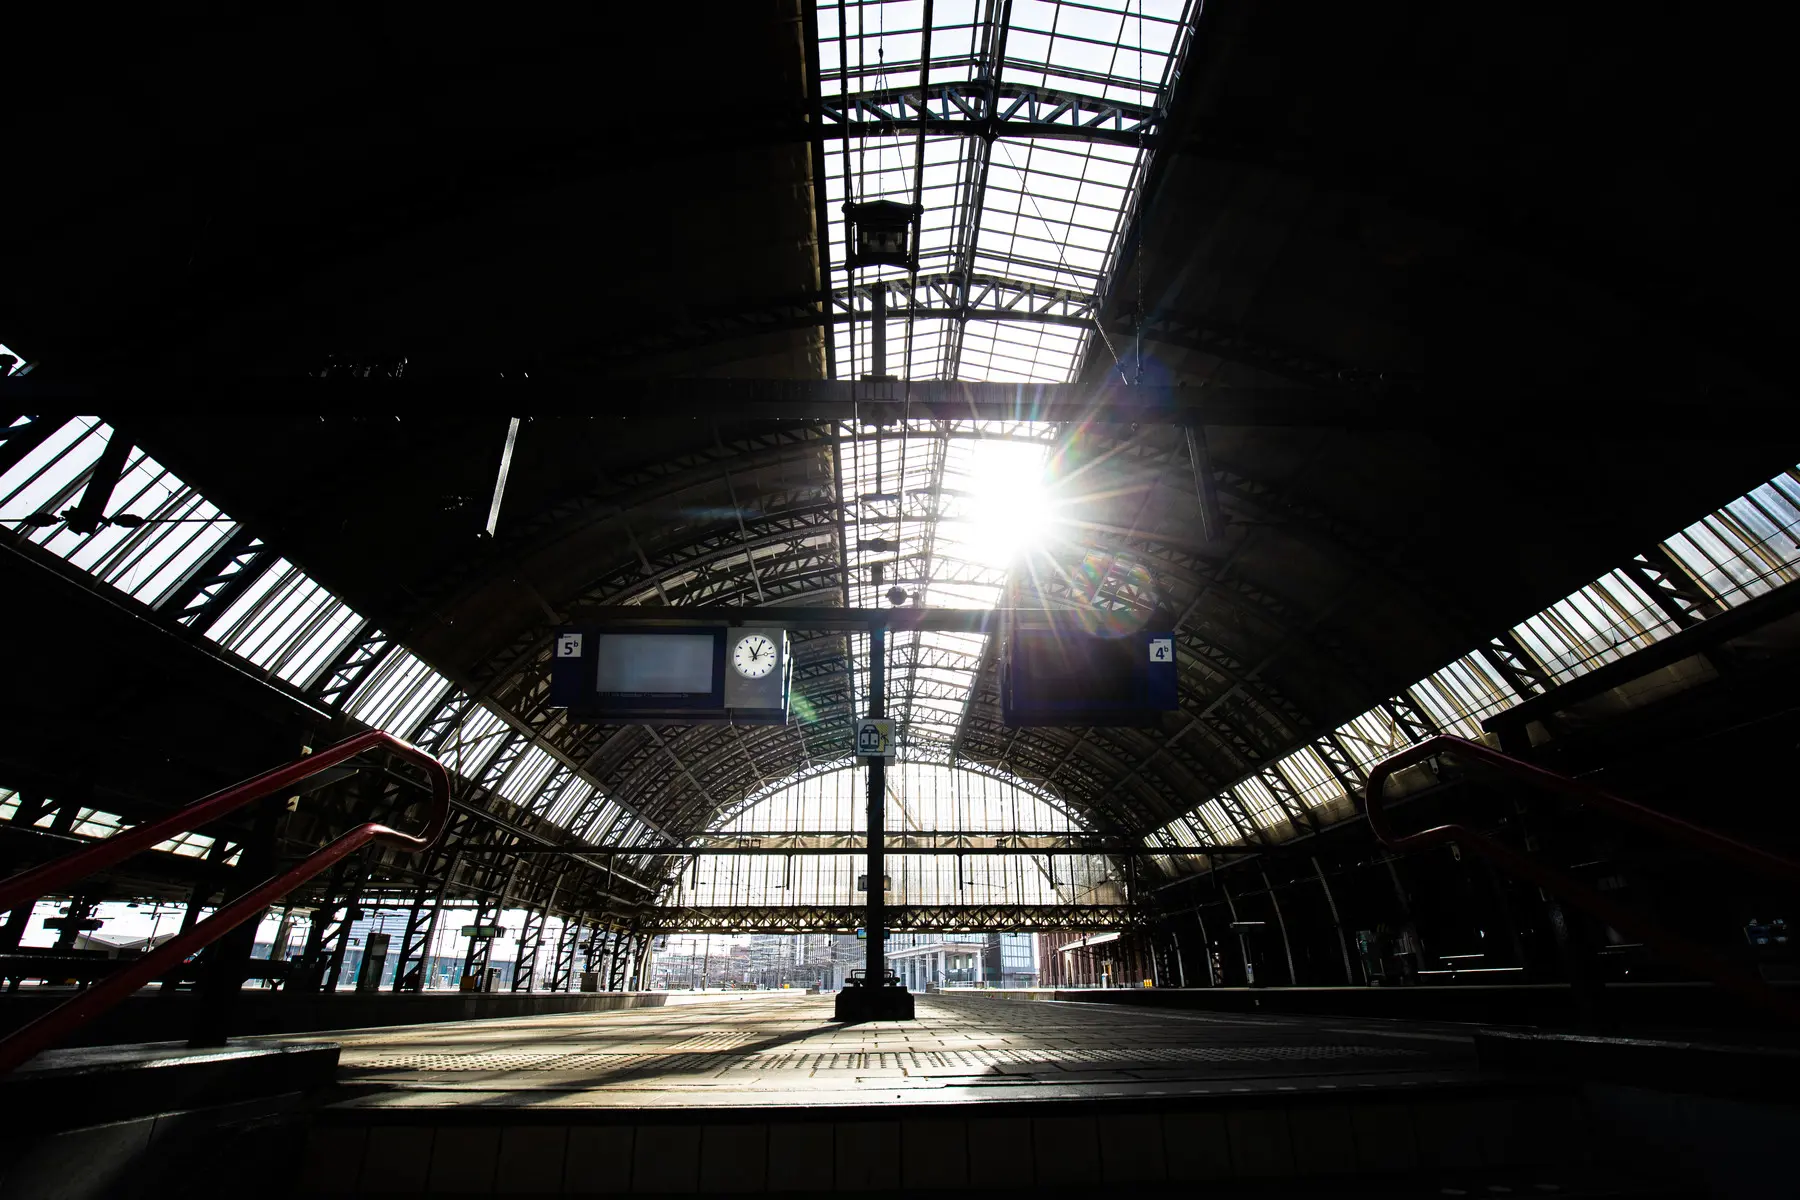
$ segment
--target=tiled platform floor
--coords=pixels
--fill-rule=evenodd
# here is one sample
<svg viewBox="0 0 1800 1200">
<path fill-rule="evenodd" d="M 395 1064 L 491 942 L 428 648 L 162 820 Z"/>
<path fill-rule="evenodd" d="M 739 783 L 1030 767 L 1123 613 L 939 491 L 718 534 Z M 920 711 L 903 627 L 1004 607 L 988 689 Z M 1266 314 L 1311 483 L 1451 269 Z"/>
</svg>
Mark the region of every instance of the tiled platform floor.
<svg viewBox="0 0 1800 1200">
<path fill-rule="evenodd" d="M 988 1195 L 1092 1194 L 1107 1187 L 1129 1187 L 1134 1195 L 1269 1195 L 1296 1180 L 1344 1182 L 1305 1194 L 1436 1195 L 1568 1189 L 1590 1158 L 1584 1117 L 1571 1094 L 1478 1073 L 1469 1029 L 1360 1020 L 1174 1013 L 1109 1005 L 921 995 L 915 1021 L 842 1026 L 831 1021 L 832 998 L 763 996 L 657 1009 L 337 1033 L 348 1095 L 314 1113 L 297 1179 L 301 1195 L 445 1192 L 609 1196 L 698 1192 L 910 1194 L 977 1189 Z"/>
<path fill-rule="evenodd" d="M 966 1102 L 1342 1090 L 1454 1081 L 1475 1067 L 1468 1028 L 1326 1018 L 1179 1013 L 1075 1003 L 1024 1003 L 972 997 L 920 996 L 916 1020 L 844 1026 L 831 1021 L 832 997 L 766 995 L 655 1009 L 337 1032 L 324 1036 L 343 1045 L 341 1078 L 353 1094 L 341 1104 L 359 1108 L 612 1108 Z"/>
</svg>

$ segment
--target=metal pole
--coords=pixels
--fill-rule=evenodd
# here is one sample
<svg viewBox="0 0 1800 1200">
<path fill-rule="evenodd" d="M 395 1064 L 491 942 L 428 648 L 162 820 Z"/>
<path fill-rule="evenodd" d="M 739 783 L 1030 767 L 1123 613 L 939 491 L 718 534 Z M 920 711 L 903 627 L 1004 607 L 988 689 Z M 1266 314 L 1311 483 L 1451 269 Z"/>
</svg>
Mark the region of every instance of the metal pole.
<svg viewBox="0 0 1800 1200">
<path fill-rule="evenodd" d="M 865 971 L 868 987 L 878 987 L 885 968 L 884 945 L 884 875 L 885 759 L 878 755 L 868 759 L 866 962 Z M 876 626 L 869 633 L 870 670 L 869 717 L 885 717 L 885 629 Z"/>
<path fill-rule="evenodd" d="M 886 282 L 876 282 L 872 287 L 872 377 L 877 380 L 886 378 L 887 373 L 886 360 L 887 292 Z M 870 716 L 881 716 L 881 712 L 872 712 Z"/>
</svg>

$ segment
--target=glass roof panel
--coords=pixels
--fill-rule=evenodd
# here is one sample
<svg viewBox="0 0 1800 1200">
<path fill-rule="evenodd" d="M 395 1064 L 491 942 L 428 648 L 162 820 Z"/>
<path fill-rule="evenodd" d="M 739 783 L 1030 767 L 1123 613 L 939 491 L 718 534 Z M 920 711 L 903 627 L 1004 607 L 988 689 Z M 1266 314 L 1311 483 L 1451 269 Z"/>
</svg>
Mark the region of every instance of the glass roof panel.
<svg viewBox="0 0 1800 1200">
<path fill-rule="evenodd" d="M 1075 832 L 1080 830 L 1063 807 L 1019 782 L 929 763 L 905 762 L 887 773 L 886 825 L 893 832 Z M 1058 856 L 1052 868 L 1046 859 L 974 854 L 967 857 L 910 855 L 890 849 L 887 860 L 894 903 L 1067 903 L 1085 898 L 1074 888 L 1106 877 L 1106 863 L 1094 856 Z M 664 902 L 683 905 L 761 904 L 857 904 L 861 899 L 856 884 L 864 865 L 855 856 L 796 853 L 790 856 L 697 855 L 672 883 Z M 732 833 L 857 833 L 866 829 L 866 775 L 861 767 L 848 766 L 770 785 L 763 796 L 713 831 Z"/>
<path fill-rule="evenodd" d="M 1800 577 L 1800 470 L 1797 466 L 1659 544 L 1689 577 L 1681 581 L 1729 608 Z M 1625 572 L 1615 569 L 1511 630 L 1542 671 L 1559 684 L 1676 633 L 1679 627 Z M 1519 702 L 1519 697 L 1480 652 L 1472 652 L 1421 680 L 1407 692 L 1444 731 L 1467 737 L 1480 736 L 1482 720 Z M 1385 709 L 1378 706 L 1336 730 L 1336 739 L 1363 770 L 1407 744 L 1407 737 Z M 1323 804 L 1343 793 L 1341 788 L 1320 778 L 1316 769 L 1297 770 L 1303 749 L 1280 761 L 1289 781 L 1304 782 L 1307 804 Z M 1239 841 L 1239 834 L 1214 826 L 1208 810 L 1224 816 L 1230 790 L 1194 810 L 1222 841 Z M 1259 824 L 1264 823 L 1263 787 L 1253 779 L 1234 788 Z M 1180 841 L 1186 834 L 1180 817 L 1151 835 Z"/>
<path fill-rule="evenodd" d="M 0 523 L 101 581 L 151 606 L 239 529 L 236 522 L 151 457 L 134 448 L 111 493 L 99 528 L 91 534 L 75 533 L 59 518 L 40 524 L 27 519 L 45 513 L 55 519 L 78 503 L 113 430 L 96 417 L 77 417 L 64 422 L 0 477 Z M 296 687 L 307 686 L 363 626 L 362 617 L 291 562 L 277 558 L 203 632 L 214 643 Z M 402 737 L 414 737 L 450 682 L 411 653 L 396 649 L 364 680 L 343 706 L 348 715 Z M 454 771 L 474 778 L 511 731 L 500 716 L 479 705 L 442 755 Z M 556 768 L 557 759 L 535 746 L 515 761 L 500 790 L 510 798 L 528 800 Z M 596 788 L 564 790 L 581 804 L 602 802 Z M 169 847 L 180 853 L 204 853 L 204 838 Z M 120 523 L 120 516 L 139 518 L 135 523 Z"/>
<path fill-rule="evenodd" d="M 1056 426 L 1045 423 L 913 421 L 877 428 L 840 427 L 850 606 L 868 608 L 889 607 L 888 590 L 899 586 L 914 606 L 986 609 L 998 604 L 1022 531 L 1021 513 L 1041 499 L 1041 481 Z M 985 650 L 984 635 L 935 632 L 895 632 L 889 639 L 886 668 L 888 713 L 898 720 L 903 755 L 941 760 L 953 754 L 957 730 Z M 853 707 L 858 714 L 867 711 L 867 637 L 853 636 Z"/>
<path fill-rule="evenodd" d="M 895 120 L 897 130 L 835 140 L 825 145 L 830 289 L 842 299 L 875 282 L 903 280 L 910 272 L 900 267 L 847 268 L 843 205 L 879 199 L 921 204 L 918 274 L 949 277 L 956 310 L 906 357 L 889 352 L 889 372 L 907 378 L 1065 382 L 1081 364 L 1089 328 L 1070 326 L 1049 351 L 1022 333 L 1011 340 L 973 326 L 972 275 L 1051 284 L 1087 296 L 1090 314 L 1105 291 L 1122 233 L 1151 153 L 1145 138 L 1126 145 L 1059 128 L 1057 137 L 986 137 L 983 114 L 970 111 L 968 133 L 907 133 L 907 120 L 919 110 L 894 95 L 927 84 L 972 84 L 958 96 L 986 95 L 1009 122 L 1045 120 L 1060 100 L 1010 109 L 1022 88 L 1042 88 L 1087 102 L 1111 101 L 1166 111 L 1197 13 L 1196 0 L 1016 0 L 1008 6 L 963 0 L 932 5 L 930 30 L 921 0 L 819 0 L 819 94 L 828 101 L 862 95 Z M 866 331 L 845 323 L 834 326 L 834 358 L 839 379 L 870 374 Z M 854 298 L 839 303 L 839 317 L 868 309 Z"/>
<path fill-rule="evenodd" d="M 236 524 L 145 453 L 133 450 L 111 494 L 100 527 L 91 534 L 74 533 L 64 524 L 33 526 L 24 519 L 41 513 L 60 514 L 79 502 L 95 464 L 113 431 L 97 418 L 83 417 L 66 422 L 0 478 L 0 521 L 14 525 L 27 539 L 135 598 L 152 605 L 192 567 L 236 531 Z M 132 524 L 120 523 L 119 517 L 135 518 Z"/>
<path fill-rule="evenodd" d="M 422 661 L 404 650 L 395 650 L 373 671 L 344 706 L 346 712 L 370 725 L 404 738 L 410 735 L 431 705 L 443 694 L 449 682 Z"/>
</svg>

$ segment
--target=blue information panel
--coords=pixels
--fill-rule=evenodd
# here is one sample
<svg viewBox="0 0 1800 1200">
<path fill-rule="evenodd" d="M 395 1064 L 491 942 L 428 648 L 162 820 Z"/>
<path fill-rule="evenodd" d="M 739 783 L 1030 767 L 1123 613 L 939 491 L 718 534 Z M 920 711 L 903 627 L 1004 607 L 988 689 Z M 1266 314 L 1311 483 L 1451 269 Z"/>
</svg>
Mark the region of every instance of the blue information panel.
<svg viewBox="0 0 1800 1200">
<path fill-rule="evenodd" d="M 1066 628 L 1014 629 L 1008 634 L 1003 656 L 1002 688 L 1004 723 L 1014 726 L 1151 726 L 1160 722 L 1162 713 L 1178 708 L 1178 669 L 1172 632 L 1136 631 L 1111 635 Z"/>
</svg>

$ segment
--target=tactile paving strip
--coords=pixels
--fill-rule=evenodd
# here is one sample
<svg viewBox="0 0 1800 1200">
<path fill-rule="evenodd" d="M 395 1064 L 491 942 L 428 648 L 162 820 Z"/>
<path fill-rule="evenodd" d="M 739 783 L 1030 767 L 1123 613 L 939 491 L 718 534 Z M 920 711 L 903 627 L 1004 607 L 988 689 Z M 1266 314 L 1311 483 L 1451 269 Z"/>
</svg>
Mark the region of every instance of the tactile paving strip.
<svg viewBox="0 0 1800 1200">
<path fill-rule="evenodd" d="M 685 1053 L 475 1052 L 463 1054 L 380 1054 L 363 1057 L 346 1050 L 343 1065 L 360 1070 L 463 1071 L 610 1071 L 643 1070 L 674 1073 L 707 1070 L 818 1071 L 823 1070 L 925 1070 L 964 1067 L 976 1069 L 1040 1064 L 1064 1068 L 1101 1067 L 1121 1068 L 1214 1063 L 1239 1065 L 1265 1062 L 1312 1061 L 1358 1058 L 1401 1058 L 1421 1056 L 1420 1050 L 1352 1045 L 1303 1045 L 1297 1046 L 1088 1049 L 1068 1048 L 869 1052 Z"/>
</svg>

